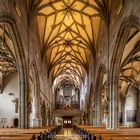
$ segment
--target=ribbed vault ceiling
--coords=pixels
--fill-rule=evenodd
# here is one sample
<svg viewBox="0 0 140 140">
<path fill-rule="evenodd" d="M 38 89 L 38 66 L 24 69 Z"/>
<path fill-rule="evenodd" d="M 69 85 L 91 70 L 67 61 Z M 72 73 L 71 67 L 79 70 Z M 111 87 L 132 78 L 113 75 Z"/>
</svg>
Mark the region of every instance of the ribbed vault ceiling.
<svg viewBox="0 0 140 140">
<path fill-rule="evenodd" d="M 16 61 L 16 57 L 14 48 L 12 38 L 10 34 L 9 28 L 8 28 L 7 24 L 1 23 L 0 24 L 0 91 L 2 92 L 4 84 L 4 81 L 7 76 L 12 72 L 18 71 L 17 70 Z"/>
<path fill-rule="evenodd" d="M 121 64 L 120 81 L 119 83 L 121 96 L 124 97 L 126 96 L 124 95 L 128 93 L 127 92 L 130 86 L 133 85 L 138 88 L 140 88 L 140 33 L 137 29 L 133 27 L 131 29 L 127 38 L 127 42 L 123 53 Z"/>
<path fill-rule="evenodd" d="M 0 24 L 0 73 L 1 71 L 4 78 L 11 72 L 14 72 L 16 69 L 16 60 L 14 48 L 11 36 L 7 25 L 5 24 Z"/>
<path fill-rule="evenodd" d="M 39 30 L 40 40 L 42 48 L 42 59 L 45 59 L 48 65 L 48 74 L 52 76 L 53 81 L 57 79 L 60 82 L 65 79 L 74 83 L 78 86 L 82 84 L 86 72 L 88 72 L 89 64 L 91 57 L 95 54 L 96 45 L 101 17 L 105 19 L 107 16 L 108 11 L 106 11 L 111 0 L 53 0 L 30 0 L 29 6 L 32 11 L 37 18 Z"/>
</svg>

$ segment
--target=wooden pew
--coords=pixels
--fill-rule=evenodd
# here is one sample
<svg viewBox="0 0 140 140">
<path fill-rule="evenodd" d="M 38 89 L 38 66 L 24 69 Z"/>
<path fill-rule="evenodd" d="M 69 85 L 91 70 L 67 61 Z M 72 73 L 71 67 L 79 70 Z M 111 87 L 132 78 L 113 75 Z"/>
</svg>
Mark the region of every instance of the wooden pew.
<svg viewBox="0 0 140 140">
<path fill-rule="evenodd" d="M 104 131 L 98 130 L 100 131 L 90 131 L 90 133 L 94 134 L 96 137 L 97 138 L 108 140 L 112 139 L 116 139 L 116 138 L 124 140 L 122 139 L 128 139 L 128 138 L 132 140 L 133 140 L 132 137 L 134 138 L 135 137 L 136 138 L 137 136 L 137 139 L 140 138 L 140 133 L 137 133 L 133 131 L 131 133 L 126 131 L 122 131 L 116 130 L 117 131 L 113 130 L 113 131 L 108 130 Z"/>
<path fill-rule="evenodd" d="M 140 137 L 134 136 L 123 136 L 117 135 L 119 136 L 114 136 L 110 137 L 106 136 L 102 137 L 102 139 L 100 140 L 140 140 Z"/>
<path fill-rule="evenodd" d="M 8 135 L 10 136 L 6 135 L 0 135 L 0 140 L 11 140 L 9 139 L 14 140 L 33 140 L 33 137 L 30 135 Z"/>
<path fill-rule="evenodd" d="M 48 127 L 38 128 L 23 129 L 11 128 L 1 128 L 0 131 L 0 140 L 31 140 L 35 139 L 32 137 L 35 136 L 37 138 L 40 134 L 40 132 L 43 133 L 45 132 L 43 131 L 48 132 L 50 131 L 48 130 L 57 130 L 58 126 L 46 126 Z"/>
<path fill-rule="evenodd" d="M 94 135 L 94 138 L 94 139 L 99 140 L 97 139 L 102 140 L 102 139 L 105 140 L 126 140 L 124 139 L 133 140 L 137 139 L 139 140 L 140 138 L 140 129 L 131 128 L 127 129 L 126 128 L 124 129 L 120 128 L 122 129 L 112 130 L 108 130 L 102 127 L 100 128 L 89 126 L 78 126 L 80 129 L 86 132 L 85 134 L 90 134 Z M 93 139 L 93 137 L 91 138 L 89 137 L 85 140 L 88 140 Z"/>
</svg>

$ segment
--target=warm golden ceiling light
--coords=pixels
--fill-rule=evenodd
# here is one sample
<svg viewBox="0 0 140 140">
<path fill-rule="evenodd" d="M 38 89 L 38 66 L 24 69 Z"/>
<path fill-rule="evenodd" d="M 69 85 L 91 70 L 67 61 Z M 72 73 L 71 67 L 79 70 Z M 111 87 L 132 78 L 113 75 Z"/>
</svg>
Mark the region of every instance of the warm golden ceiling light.
<svg viewBox="0 0 140 140">
<path fill-rule="evenodd" d="M 65 81 L 68 74 L 68 80 L 73 81 L 78 87 L 82 86 L 82 82 L 84 81 L 84 77 L 89 68 L 88 65 L 90 61 L 92 55 L 94 55 L 94 50 L 97 46 L 93 44 L 96 44 L 99 30 L 100 21 L 101 19 L 97 10 L 97 9 L 101 9 L 96 2 L 89 0 L 65 0 L 59 1 L 51 0 L 45 1 L 47 0 L 42 0 L 40 5 L 38 6 L 37 17 L 40 36 L 42 47 L 42 58 L 45 58 L 45 56 L 48 56 L 47 63 L 49 65 L 49 69 L 48 74 L 51 74 L 53 81 L 56 80 L 58 84 L 62 80 L 59 80 L 59 76 L 62 76 Z M 102 2 L 99 3 L 102 5 Z"/>
</svg>

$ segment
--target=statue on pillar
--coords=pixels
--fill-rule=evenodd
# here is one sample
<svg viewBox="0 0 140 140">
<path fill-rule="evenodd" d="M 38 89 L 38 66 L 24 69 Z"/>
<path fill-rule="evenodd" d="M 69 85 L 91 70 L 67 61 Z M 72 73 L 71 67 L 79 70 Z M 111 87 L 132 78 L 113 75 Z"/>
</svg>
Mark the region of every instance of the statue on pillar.
<svg viewBox="0 0 140 140">
<path fill-rule="evenodd" d="M 95 102 L 92 102 L 92 117 L 95 118 Z"/>
<path fill-rule="evenodd" d="M 107 119 L 108 115 L 109 103 L 108 96 L 107 95 L 103 95 L 102 102 L 103 116 L 103 124 L 106 125 L 107 125 Z"/>
<path fill-rule="evenodd" d="M 102 100 L 102 106 L 104 110 L 105 113 L 108 113 L 108 109 L 109 105 L 107 94 L 106 96 L 105 94 Z"/>
<path fill-rule="evenodd" d="M 18 113 L 18 104 L 19 100 L 20 99 L 16 98 L 15 99 L 11 101 L 14 103 L 15 103 L 15 113 Z"/>
<path fill-rule="evenodd" d="M 32 101 L 33 101 L 32 97 L 32 93 L 31 84 L 29 82 L 28 90 L 27 103 L 27 108 L 28 114 L 29 116 L 32 111 Z"/>
<path fill-rule="evenodd" d="M 30 101 L 28 101 L 28 113 L 31 113 L 32 111 L 32 102 Z"/>
<path fill-rule="evenodd" d="M 86 124 L 87 115 L 84 111 L 82 118 L 84 124 Z"/>
</svg>

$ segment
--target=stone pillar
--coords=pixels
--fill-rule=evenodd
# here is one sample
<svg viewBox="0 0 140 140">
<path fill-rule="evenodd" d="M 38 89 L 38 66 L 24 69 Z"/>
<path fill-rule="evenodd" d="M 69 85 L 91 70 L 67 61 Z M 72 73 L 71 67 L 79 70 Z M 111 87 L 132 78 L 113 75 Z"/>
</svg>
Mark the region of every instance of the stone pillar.
<svg viewBox="0 0 140 140">
<path fill-rule="evenodd" d="M 137 124 L 140 125 L 140 84 L 139 86 L 139 90 L 137 103 Z"/>
<path fill-rule="evenodd" d="M 108 119 L 108 123 L 107 128 L 110 129 L 114 129 L 118 128 L 118 94 L 117 83 L 118 81 L 114 78 L 115 79 L 111 79 L 111 81 L 109 80 L 108 86 L 108 90 L 109 104 L 109 110 Z"/>
<path fill-rule="evenodd" d="M 127 100 L 123 100 L 122 103 L 121 107 L 122 105 L 122 124 L 124 127 L 125 123 L 125 101 Z"/>
<path fill-rule="evenodd" d="M 3 77 L 2 66 L 0 66 L 0 93 L 4 92 L 3 91 Z"/>
<path fill-rule="evenodd" d="M 82 113 L 82 125 L 85 125 L 86 123 L 86 113 L 84 113 L 86 112 Z"/>
<path fill-rule="evenodd" d="M 89 125 L 93 125 L 93 112 L 91 107 L 90 110 L 88 119 L 90 119 L 88 121 Z"/>
<path fill-rule="evenodd" d="M 100 93 L 98 93 L 96 98 L 95 111 L 96 112 L 95 117 L 96 126 L 99 127 L 101 124 L 101 98 Z"/>
<path fill-rule="evenodd" d="M 86 110 L 85 117 L 85 125 L 88 125 L 88 115 L 89 115 Z"/>
<path fill-rule="evenodd" d="M 121 93 L 123 94 L 119 93 L 120 95 L 119 98 L 120 96 L 119 105 L 119 110 L 118 114 L 119 118 L 119 125 L 120 125 L 124 126 L 125 124 L 125 108 L 126 98 L 125 93 Z M 121 120 L 120 121 L 120 119 L 121 119 Z"/>
<path fill-rule="evenodd" d="M 49 106 L 48 113 L 48 125 L 51 125 L 51 115 L 50 108 Z"/>
<path fill-rule="evenodd" d="M 25 70 L 20 70 L 19 68 L 19 74 L 18 72 L 19 76 L 19 81 L 20 79 L 19 84 L 19 128 L 23 129 L 28 127 L 28 123 L 27 116 L 28 118 L 27 113 L 27 92 L 28 94 L 27 86 L 27 82 L 24 81 L 27 81 L 24 71 Z"/>
<path fill-rule="evenodd" d="M 91 125 L 96 126 L 96 122 L 95 115 L 95 109 L 93 112 L 93 124 Z"/>
<path fill-rule="evenodd" d="M 84 124 L 83 123 L 83 117 L 81 113 L 80 118 L 80 125 Z"/>
<path fill-rule="evenodd" d="M 36 98 L 38 97 L 34 97 L 33 102 L 33 127 L 41 127 L 41 123 L 42 125 L 41 121 L 41 117 L 40 108 L 40 104 L 39 99 Z"/>
</svg>

